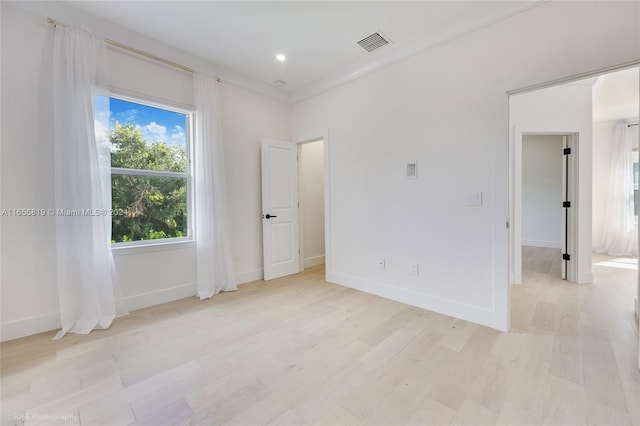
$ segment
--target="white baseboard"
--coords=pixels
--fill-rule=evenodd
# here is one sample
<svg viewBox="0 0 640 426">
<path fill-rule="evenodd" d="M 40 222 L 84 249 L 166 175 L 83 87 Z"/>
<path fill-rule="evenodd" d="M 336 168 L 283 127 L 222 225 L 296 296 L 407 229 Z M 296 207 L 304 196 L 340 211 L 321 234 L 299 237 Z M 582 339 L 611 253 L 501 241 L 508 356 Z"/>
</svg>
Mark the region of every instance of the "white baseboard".
<svg viewBox="0 0 640 426">
<path fill-rule="evenodd" d="M 562 248 L 562 244 L 561 242 L 553 241 L 546 241 L 530 240 L 526 240 L 522 239 L 522 245 L 525 246 L 541 247 L 548 248 L 555 248 L 560 249 Z"/>
<path fill-rule="evenodd" d="M 490 327 L 494 327 L 494 312 L 488 310 L 398 288 L 337 273 L 327 272 L 327 281 L 386 298 L 476 323 Z M 7 323 L 1 325 L 0 334 L 1 342 L 53 330 L 60 329 L 60 320 L 59 313 L 50 314 Z M 126 297 L 125 302 L 129 310 L 134 310 L 156 305 L 196 295 L 196 284 L 192 283 L 133 296 Z M 263 273 L 262 268 L 237 274 L 238 283 L 240 284 L 263 279 Z"/>
<path fill-rule="evenodd" d="M 0 341 L 6 341 L 28 336 L 41 333 L 59 329 L 61 328 L 60 315 L 59 313 L 55 313 L 46 315 L 24 319 L 2 324 L 0 334 Z"/>
<path fill-rule="evenodd" d="M 60 329 L 60 313 L 54 313 L 46 315 L 24 319 L 6 323 L 0 325 L 0 340 L 2 342 L 49 331 Z M 169 302 L 196 295 L 196 283 L 182 285 L 141 294 L 126 297 L 124 299 L 127 309 L 131 311 L 147 307 Z M 236 275 L 239 284 L 263 279 L 263 269 L 257 269 L 245 272 Z"/>
<path fill-rule="evenodd" d="M 316 256 L 304 259 L 304 267 L 307 268 L 323 264 L 325 263 L 325 256 L 323 255 L 319 255 L 321 256 Z"/>
<path fill-rule="evenodd" d="M 60 313 L 55 313 L 46 315 L 19 320 L 7 323 L 1 325 L 0 334 L 0 340 L 2 342 L 32 335 L 59 329 L 61 328 L 60 317 Z M 196 284 L 193 283 L 160 290 L 124 298 L 127 309 L 131 311 L 168 302 L 196 295 Z"/>
<path fill-rule="evenodd" d="M 157 305 L 164 303 L 189 297 L 196 295 L 196 284 L 193 283 L 183 285 L 141 294 L 132 296 L 125 297 L 124 299 L 127 309 L 131 311 Z"/>
<path fill-rule="evenodd" d="M 262 267 L 258 269 L 237 273 L 236 274 L 236 279 L 238 285 L 258 280 L 262 280 L 264 276 Z"/>
<path fill-rule="evenodd" d="M 403 303 L 475 323 L 497 329 L 495 323 L 494 312 L 476 307 L 407 290 L 350 276 L 338 273 L 331 272 L 327 272 L 327 281 Z"/>
</svg>

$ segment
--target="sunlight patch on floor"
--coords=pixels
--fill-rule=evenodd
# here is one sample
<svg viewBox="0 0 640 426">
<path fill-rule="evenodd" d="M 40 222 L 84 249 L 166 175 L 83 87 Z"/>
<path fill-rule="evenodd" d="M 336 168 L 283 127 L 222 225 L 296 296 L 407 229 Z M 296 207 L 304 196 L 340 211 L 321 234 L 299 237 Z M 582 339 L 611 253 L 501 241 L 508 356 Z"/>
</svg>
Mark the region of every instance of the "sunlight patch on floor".
<svg viewBox="0 0 640 426">
<path fill-rule="evenodd" d="M 600 262 L 594 263 L 595 266 L 599 266 L 612 267 L 624 269 L 638 270 L 638 260 L 633 258 L 619 257 L 621 258 L 615 258 Z"/>
</svg>

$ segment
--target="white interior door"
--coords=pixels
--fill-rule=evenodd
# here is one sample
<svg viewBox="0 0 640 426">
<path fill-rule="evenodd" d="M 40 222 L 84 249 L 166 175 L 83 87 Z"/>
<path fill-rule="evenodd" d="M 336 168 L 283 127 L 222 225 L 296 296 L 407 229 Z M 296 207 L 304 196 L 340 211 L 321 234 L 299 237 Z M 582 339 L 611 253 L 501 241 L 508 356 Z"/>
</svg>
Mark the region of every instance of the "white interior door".
<svg viewBox="0 0 640 426">
<path fill-rule="evenodd" d="M 298 185 L 297 144 L 273 139 L 263 139 L 261 153 L 262 175 L 262 215 L 263 237 L 263 257 L 264 279 L 268 280 L 297 273 L 299 272 L 298 205 Z"/>
</svg>

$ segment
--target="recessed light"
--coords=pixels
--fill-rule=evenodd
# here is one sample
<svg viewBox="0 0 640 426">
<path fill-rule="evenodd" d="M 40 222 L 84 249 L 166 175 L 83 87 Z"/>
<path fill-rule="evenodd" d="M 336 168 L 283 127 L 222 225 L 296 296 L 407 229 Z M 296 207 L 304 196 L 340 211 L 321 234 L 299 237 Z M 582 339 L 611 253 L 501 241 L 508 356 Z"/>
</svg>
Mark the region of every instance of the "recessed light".
<svg viewBox="0 0 640 426">
<path fill-rule="evenodd" d="M 283 54 L 276 54 L 276 59 L 281 62 L 287 61 L 286 60 L 286 56 Z"/>
</svg>

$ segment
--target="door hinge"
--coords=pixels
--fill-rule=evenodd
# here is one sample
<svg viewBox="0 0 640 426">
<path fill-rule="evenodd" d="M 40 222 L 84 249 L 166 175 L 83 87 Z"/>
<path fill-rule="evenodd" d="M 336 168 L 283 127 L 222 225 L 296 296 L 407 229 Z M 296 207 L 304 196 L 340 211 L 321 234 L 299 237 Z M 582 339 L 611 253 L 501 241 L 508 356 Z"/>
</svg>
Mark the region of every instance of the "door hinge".
<svg viewBox="0 0 640 426">
<path fill-rule="evenodd" d="M 571 153 L 571 148 L 564 148 L 563 151 L 563 155 L 570 155 Z"/>
<path fill-rule="evenodd" d="M 571 202 L 569 201 L 563 201 L 563 203 L 562 207 L 565 208 L 570 208 L 571 206 Z"/>
<path fill-rule="evenodd" d="M 562 259 L 568 261 L 572 260 L 571 259 L 570 254 L 566 253 L 563 253 L 562 255 Z"/>
<path fill-rule="evenodd" d="M 506 224 L 506 228 L 509 229 L 509 223 L 507 220 Z"/>
</svg>

